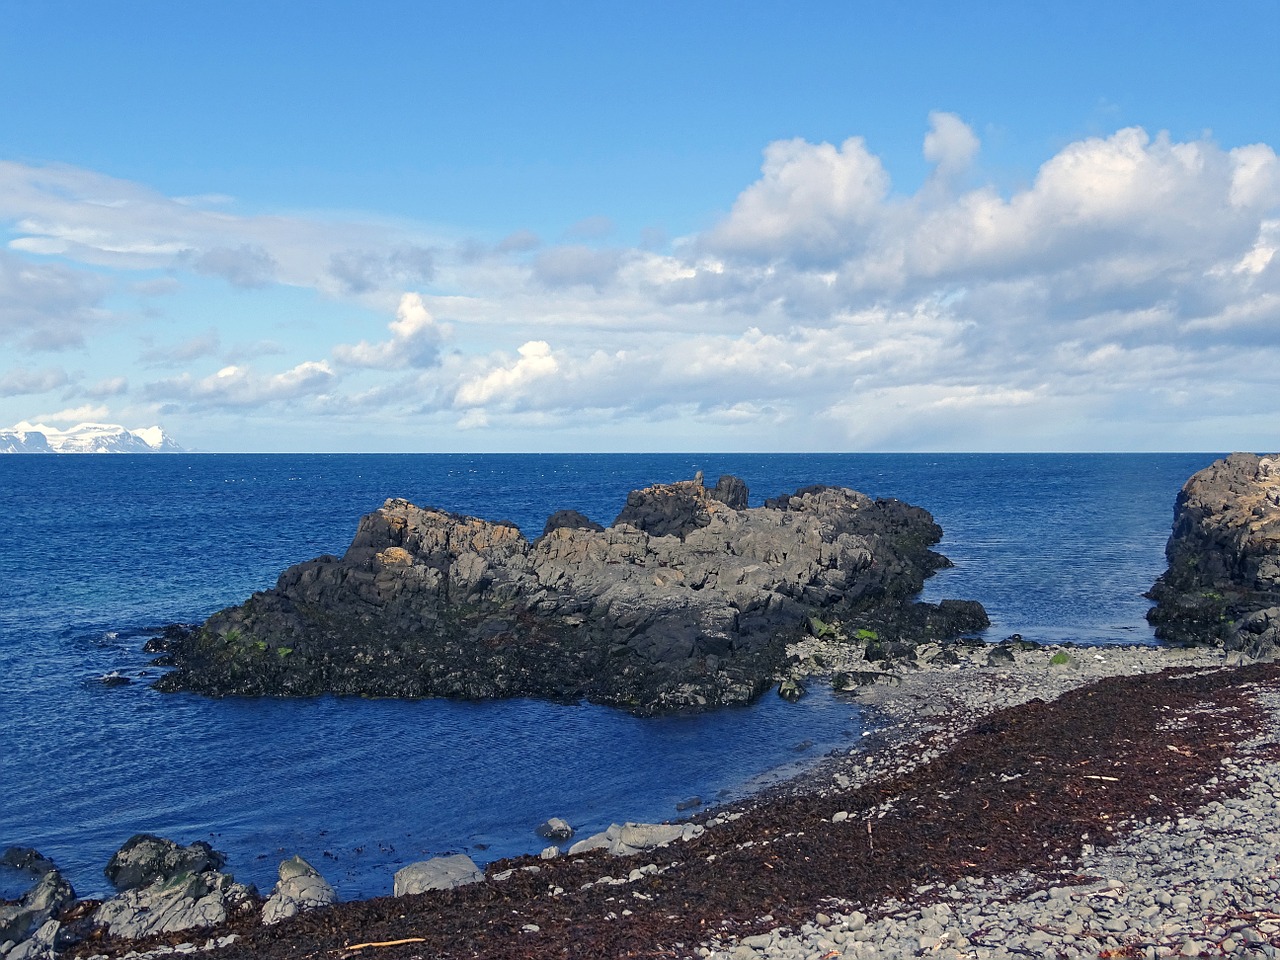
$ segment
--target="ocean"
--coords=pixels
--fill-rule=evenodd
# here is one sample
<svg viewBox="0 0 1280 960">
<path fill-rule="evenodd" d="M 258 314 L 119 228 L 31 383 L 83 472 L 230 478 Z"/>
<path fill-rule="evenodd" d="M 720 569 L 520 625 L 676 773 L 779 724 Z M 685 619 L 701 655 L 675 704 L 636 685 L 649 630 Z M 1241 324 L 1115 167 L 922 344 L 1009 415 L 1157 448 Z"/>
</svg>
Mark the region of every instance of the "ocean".
<svg viewBox="0 0 1280 960">
<path fill-rule="evenodd" d="M 1175 496 L 1186 479 L 1220 454 L 1035 455 L 304 455 L 4 456 L 0 467 L 0 846 L 33 846 L 56 861 L 83 897 L 108 893 L 102 867 L 124 840 L 144 830 L 187 843 L 201 838 L 228 855 L 227 870 L 269 892 L 279 860 L 300 853 L 347 898 L 388 894 L 399 866 L 442 853 L 466 852 L 479 862 L 541 850 L 534 828 L 549 816 L 565 817 L 584 836 L 616 821 L 676 818 L 676 804 L 696 796 L 711 804 L 738 797 L 799 771 L 830 751 L 856 745 L 865 728 L 856 701 L 819 686 L 797 705 L 769 693 L 752 706 L 704 715 L 639 719 L 604 707 L 521 701 L 476 703 L 324 697 L 296 700 L 159 695 L 143 642 L 165 623 L 198 621 L 271 585 L 287 565 L 347 547 L 359 518 L 392 496 L 488 519 L 513 520 L 532 539 L 553 510 L 572 507 L 607 525 L 631 490 L 653 483 L 732 473 L 749 483 L 752 505 L 812 483 L 838 484 L 930 509 L 946 533 L 940 548 L 956 565 L 930 579 L 922 599 L 960 598 L 981 600 L 994 623 L 986 636 L 1095 644 L 1152 643 L 1143 593 L 1161 572 Z M 24 880 L 0 873 L 0 897 L 17 895 Z M 114 672 L 132 682 L 109 686 L 100 679 Z"/>
</svg>

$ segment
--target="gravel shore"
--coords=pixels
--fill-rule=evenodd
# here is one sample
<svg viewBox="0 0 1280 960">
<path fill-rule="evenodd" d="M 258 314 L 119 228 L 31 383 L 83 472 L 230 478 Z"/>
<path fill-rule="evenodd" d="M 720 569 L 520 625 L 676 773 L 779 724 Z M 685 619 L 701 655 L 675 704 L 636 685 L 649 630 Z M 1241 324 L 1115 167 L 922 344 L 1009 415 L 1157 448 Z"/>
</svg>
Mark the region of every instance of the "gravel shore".
<svg viewBox="0 0 1280 960">
<path fill-rule="evenodd" d="M 922 885 L 906 896 L 858 906 L 834 903 L 797 931 L 776 930 L 700 948 L 699 955 L 714 960 L 816 960 L 937 957 L 941 960 L 1016 960 L 1025 956 L 1058 960 L 1106 957 L 1280 957 L 1280 765 L 1275 758 L 1280 739 L 1280 690 L 1258 690 L 1256 697 L 1268 720 L 1204 786 L 1208 794 L 1227 784 L 1239 785 L 1241 792 L 1210 801 L 1187 815 L 1127 825 L 1122 840 L 1100 849 L 1086 842 L 1078 859 L 1062 865 L 1080 881 L 1068 884 L 1031 873 L 971 877 L 947 886 Z M 960 666 L 906 672 L 897 683 L 869 687 L 860 699 L 877 714 L 891 742 L 877 756 L 835 763 L 835 786 L 857 785 L 891 773 L 903 773 L 934 756 L 995 708 L 1049 698 L 1102 678 L 1152 672 L 1175 666 L 1209 669 L 1225 666 L 1221 650 L 1141 647 L 1053 648 L 1019 652 L 1013 670 L 979 665 L 978 655 Z M 816 643 L 800 653 L 833 655 Z"/>
</svg>

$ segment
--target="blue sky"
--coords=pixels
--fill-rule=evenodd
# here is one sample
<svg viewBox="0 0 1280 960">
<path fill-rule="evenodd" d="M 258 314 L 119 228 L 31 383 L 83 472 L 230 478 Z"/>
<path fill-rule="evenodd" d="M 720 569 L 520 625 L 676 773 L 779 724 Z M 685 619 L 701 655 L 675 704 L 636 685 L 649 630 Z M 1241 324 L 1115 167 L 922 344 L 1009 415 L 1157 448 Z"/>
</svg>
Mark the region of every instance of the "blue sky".
<svg viewBox="0 0 1280 960">
<path fill-rule="evenodd" d="M 34 3 L 0 0 L 0 426 L 94 420 L 164 428 L 186 447 L 210 450 L 1034 450 L 1271 449 L 1280 406 L 1280 107 L 1280 5 L 1273 3 L 771 3 Z"/>
</svg>

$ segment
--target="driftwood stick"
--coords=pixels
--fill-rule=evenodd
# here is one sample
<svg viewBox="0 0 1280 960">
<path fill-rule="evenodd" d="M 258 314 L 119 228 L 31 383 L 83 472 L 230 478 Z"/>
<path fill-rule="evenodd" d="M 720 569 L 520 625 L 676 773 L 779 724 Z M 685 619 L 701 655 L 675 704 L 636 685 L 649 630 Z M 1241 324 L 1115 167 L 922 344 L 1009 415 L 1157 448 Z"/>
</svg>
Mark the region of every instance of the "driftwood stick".
<svg viewBox="0 0 1280 960">
<path fill-rule="evenodd" d="M 426 942 L 426 938 L 420 937 L 413 937 L 409 938 L 388 941 L 376 942 L 369 942 L 351 945 L 343 948 L 344 950 L 353 952 L 369 948 L 384 948 L 414 943 Z"/>
</svg>

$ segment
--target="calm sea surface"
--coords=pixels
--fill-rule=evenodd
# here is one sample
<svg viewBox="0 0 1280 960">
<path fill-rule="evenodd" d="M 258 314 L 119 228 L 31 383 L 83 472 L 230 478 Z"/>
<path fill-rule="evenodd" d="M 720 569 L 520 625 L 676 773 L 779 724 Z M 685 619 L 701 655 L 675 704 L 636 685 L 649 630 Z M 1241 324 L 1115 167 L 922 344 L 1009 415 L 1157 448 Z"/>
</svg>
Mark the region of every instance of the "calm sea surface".
<svg viewBox="0 0 1280 960">
<path fill-rule="evenodd" d="M 574 508 L 607 525 L 631 490 L 656 482 L 732 473 L 748 481 L 753 502 L 815 482 L 839 484 L 929 508 L 946 531 L 941 550 L 957 564 L 929 581 L 924 599 L 967 598 L 984 602 L 994 624 L 988 636 L 1102 643 L 1151 643 L 1142 594 L 1161 571 L 1176 491 L 1216 454 L 1136 455 L 363 455 L 4 456 L 0 463 L 0 846 L 32 845 L 60 864 L 82 896 L 105 893 L 102 868 L 113 851 L 134 832 L 149 831 L 186 842 L 204 838 L 229 855 L 229 870 L 269 891 L 278 861 L 297 852 L 308 859 L 347 897 L 389 894 L 394 870 L 406 862 L 463 850 L 481 862 L 542 848 L 532 828 L 549 816 L 564 816 L 585 835 L 614 821 L 670 819 L 678 802 L 697 794 L 710 802 L 744 793 L 861 736 L 857 705 L 820 689 L 794 707 L 769 694 L 752 707 L 699 716 L 640 720 L 605 708 L 520 701 L 491 703 L 401 702 L 328 697 L 305 700 L 210 699 L 153 692 L 141 644 L 157 624 L 197 621 L 266 587 L 293 562 L 346 550 L 359 517 L 392 496 L 485 518 L 513 520 L 532 538 L 555 508 Z M 111 688 L 98 679 L 114 670 L 136 679 Z M 0 896 L 12 895 L 18 878 L 0 876 Z"/>
</svg>

